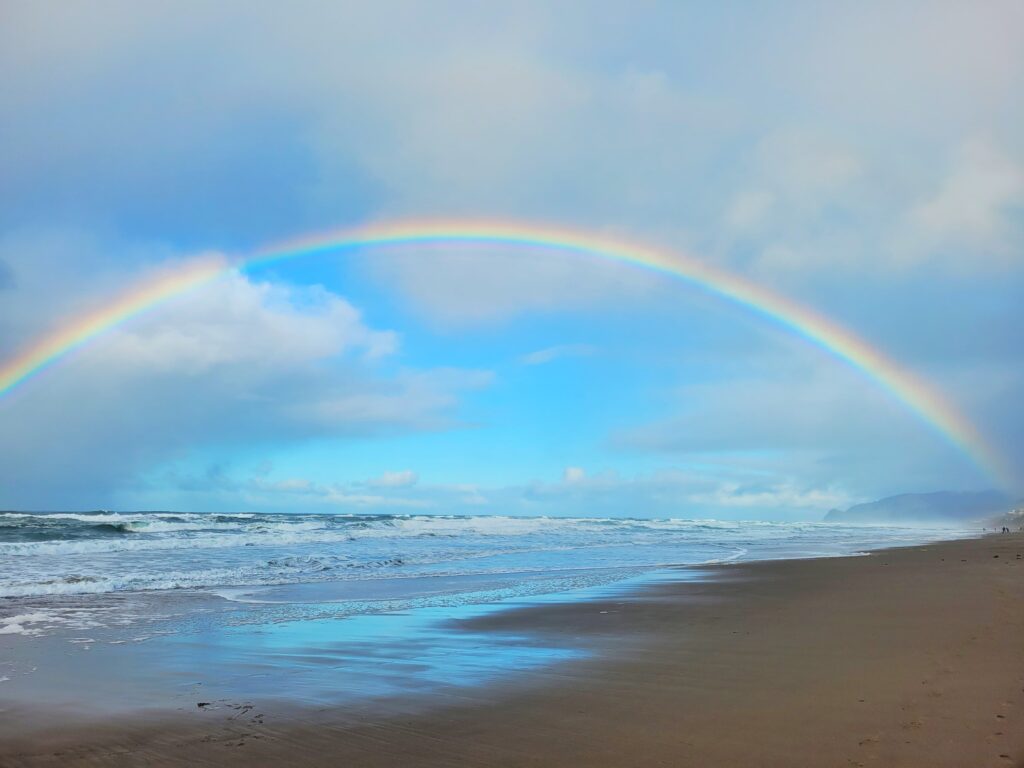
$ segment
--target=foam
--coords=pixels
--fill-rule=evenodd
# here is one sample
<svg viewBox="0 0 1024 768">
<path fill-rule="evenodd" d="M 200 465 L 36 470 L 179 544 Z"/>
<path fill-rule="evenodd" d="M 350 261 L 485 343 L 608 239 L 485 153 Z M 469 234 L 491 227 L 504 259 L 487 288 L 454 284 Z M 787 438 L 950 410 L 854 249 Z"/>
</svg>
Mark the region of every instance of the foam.
<svg viewBox="0 0 1024 768">
<path fill-rule="evenodd" d="M 42 628 L 30 627 L 25 625 L 43 623 L 52 624 L 61 620 L 57 617 L 51 614 L 40 612 L 27 613 L 0 619 L 0 635 L 10 634 L 33 635 L 41 633 Z"/>
<path fill-rule="evenodd" d="M 13 555 L 57 555 L 125 552 L 145 550 L 208 549 L 245 546 L 282 545 L 320 542 L 327 543 L 349 541 L 352 537 L 349 532 L 342 530 L 333 531 L 319 529 L 290 533 L 286 531 L 269 530 L 264 532 L 255 531 L 247 534 L 232 532 L 220 535 L 200 535 L 178 538 L 165 537 L 155 538 L 118 538 L 32 542 L 0 542 L 0 554 Z"/>
</svg>

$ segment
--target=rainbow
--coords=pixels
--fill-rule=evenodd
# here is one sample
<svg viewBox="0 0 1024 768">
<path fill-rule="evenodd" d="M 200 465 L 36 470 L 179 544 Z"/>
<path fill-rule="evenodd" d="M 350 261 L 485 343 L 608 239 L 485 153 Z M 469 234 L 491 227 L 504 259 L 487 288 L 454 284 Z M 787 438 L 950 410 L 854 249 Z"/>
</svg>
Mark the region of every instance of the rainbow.
<svg viewBox="0 0 1024 768">
<path fill-rule="evenodd" d="M 0 397 L 108 330 L 179 295 L 199 287 L 233 271 L 244 271 L 284 260 L 387 246 L 451 245 L 460 243 L 540 249 L 629 264 L 679 279 L 707 293 L 732 302 L 779 325 L 863 373 L 917 415 L 945 439 L 965 453 L 985 473 L 1004 489 L 1013 487 L 1013 475 L 1002 456 L 964 415 L 931 386 L 853 333 L 816 312 L 743 277 L 681 253 L 663 250 L 609 237 L 527 223 L 408 220 L 309 236 L 283 242 L 236 261 L 203 257 L 144 282 L 98 310 L 76 317 L 0 365 Z"/>
<path fill-rule="evenodd" d="M 190 291 L 223 275 L 226 271 L 226 261 L 223 257 L 209 256 L 194 259 L 173 269 L 162 269 L 150 279 L 96 310 L 74 317 L 0 365 L 0 398 L 8 394 L 18 385 L 37 375 L 112 328 L 155 308 L 175 297 Z"/>
</svg>

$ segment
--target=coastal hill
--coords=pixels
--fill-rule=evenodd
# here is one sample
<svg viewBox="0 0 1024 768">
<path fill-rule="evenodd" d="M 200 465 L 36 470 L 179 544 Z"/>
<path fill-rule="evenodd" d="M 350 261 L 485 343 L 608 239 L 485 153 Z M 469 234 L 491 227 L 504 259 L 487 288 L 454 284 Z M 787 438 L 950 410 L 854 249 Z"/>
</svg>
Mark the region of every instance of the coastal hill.
<svg viewBox="0 0 1024 768">
<path fill-rule="evenodd" d="M 826 522 L 849 523 L 958 523 L 989 519 L 1009 512 L 1014 505 L 1009 497 L 996 491 L 972 492 L 941 492 L 904 494 L 888 497 L 872 502 L 855 505 L 845 510 L 834 509 L 828 512 L 824 518 Z"/>
</svg>

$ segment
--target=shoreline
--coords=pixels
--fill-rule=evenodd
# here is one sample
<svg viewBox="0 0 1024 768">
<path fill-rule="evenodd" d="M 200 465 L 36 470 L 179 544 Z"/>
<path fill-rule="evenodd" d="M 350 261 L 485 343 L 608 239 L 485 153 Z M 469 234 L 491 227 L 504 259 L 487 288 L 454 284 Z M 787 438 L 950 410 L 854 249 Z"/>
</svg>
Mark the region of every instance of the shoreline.
<svg viewBox="0 0 1024 768">
<path fill-rule="evenodd" d="M 30 716 L 17 728 L 0 728 L 0 765 L 404 765 L 762 765 L 766 766 L 899 765 L 1021 765 L 1024 747 L 1024 535 L 999 535 L 880 550 L 861 556 L 761 561 L 685 567 L 711 576 L 708 580 L 658 582 L 605 598 L 527 605 L 449 622 L 452 631 L 517 633 L 596 648 L 594 655 L 527 670 L 511 679 L 443 692 L 425 708 L 389 701 L 386 708 L 370 705 L 318 707 L 210 706 L 175 716 L 142 713 L 110 723 L 83 723 L 30 733 L 41 721 Z"/>
</svg>

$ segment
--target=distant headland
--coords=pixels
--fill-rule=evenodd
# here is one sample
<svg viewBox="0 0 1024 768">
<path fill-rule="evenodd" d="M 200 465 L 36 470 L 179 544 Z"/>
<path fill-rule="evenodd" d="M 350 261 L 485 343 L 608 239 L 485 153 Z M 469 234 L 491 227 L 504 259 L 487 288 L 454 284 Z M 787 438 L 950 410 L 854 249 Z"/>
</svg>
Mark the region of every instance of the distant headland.
<svg viewBox="0 0 1024 768">
<path fill-rule="evenodd" d="M 968 492 L 938 491 L 927 493 L 911 493 L 892 496 L 871 502 L 854 505 L 846 510 L 832 509 L 825 516 L 825 521 L 840 523 L 937 523 L 956 524 L 976 521 L 980 523 L 1008 516 L 1016 518 L 1014 507 L 1024 506 L 1020 501 L 1015 502 L 1006 494 L 996 491 Z"/>
</svg>

